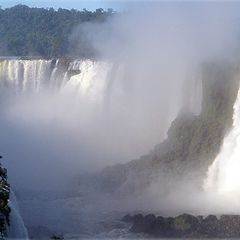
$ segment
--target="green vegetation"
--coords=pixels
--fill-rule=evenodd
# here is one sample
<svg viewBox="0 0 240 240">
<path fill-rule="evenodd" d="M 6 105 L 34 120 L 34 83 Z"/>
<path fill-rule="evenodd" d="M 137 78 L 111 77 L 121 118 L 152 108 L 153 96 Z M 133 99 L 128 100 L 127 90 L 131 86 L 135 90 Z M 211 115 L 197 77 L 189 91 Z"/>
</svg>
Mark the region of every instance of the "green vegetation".
<svg viewBox="0 0 240 240">
<path fill-rule="evenodd" d="M 10 225 L 10 218 L 9 220 L 11 210 L 8 204 L 9 203 L 10 191 L 10 186 L 8 182 L 7 181 L 7 170 L 1 166 L 1 163 L 0 165 L 0 239 L 4 238 L 7 234 L 7 225 Z M 0 158 L 2 158 L 1 155 Z"/>
<path fill-rule="evenodd" d="M 74 28 L 82 25 L 85 23 L 103 23 L 108 17 L 113 15 L 114 13 L 112 9 L 105 11 L 102 9 L 97 9 L 93 12 L 83 9 L 82 11 L 61 9 L 55 10 L 52 8 L 47 9 L 41 8 L 33 8 L 23 5 L 18 5 L 11 8 L 4 9 L 0 9 L 0 55 L 11 56 L 39 56 L 48 58 L 53 57 L 60 57 L 68 55 L 69 51 L 69 38 Z M 88 55 L 88 52 L 80 51 L 86 57 L 93 57 Z"/>
</svg>

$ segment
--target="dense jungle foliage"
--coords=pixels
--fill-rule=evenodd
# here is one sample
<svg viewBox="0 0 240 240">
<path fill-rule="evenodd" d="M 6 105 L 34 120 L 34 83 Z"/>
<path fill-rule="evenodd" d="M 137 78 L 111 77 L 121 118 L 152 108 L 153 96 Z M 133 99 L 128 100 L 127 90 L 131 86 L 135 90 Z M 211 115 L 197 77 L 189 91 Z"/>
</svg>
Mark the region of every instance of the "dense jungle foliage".
<svg viewBox="0 0 240 240">
<path fill-rule="evenodd" d="M 85 23 L 103 23 L 108 17 L 113 15 L 114 12 L 111 8 L 106 11 L 100 8 L 92 12 L 85 9 L 79 11 L 74 9 L 68 10 L 60 8 L 56 10 L 52 8 L 47 9 L 41 8 L 33 8 L 23 5 L 17 5 L 13 7 L 4 9 L 0 8 L 0 56 L 39 56 L 48 58 L 53 57 L 61 57 L 69 54 L 69 36 L 71 36 L 73 29 Z"/>
</svg>

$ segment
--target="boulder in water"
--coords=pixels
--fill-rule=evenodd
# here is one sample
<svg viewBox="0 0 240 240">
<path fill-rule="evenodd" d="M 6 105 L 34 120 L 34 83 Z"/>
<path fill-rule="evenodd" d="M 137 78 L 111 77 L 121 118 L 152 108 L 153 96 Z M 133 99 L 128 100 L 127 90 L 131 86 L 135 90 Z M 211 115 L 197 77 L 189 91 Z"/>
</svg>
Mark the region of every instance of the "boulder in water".
<svg viewBox="0 0 240 240">
<path fill-rule="evenodd" d="M 128 214 L 122 218 L 122 221 L 133 223 L 129 231 L 136 233 L 145 233 L 150 235 L 154 237 L 168 237 L 173 238 L 177 237 L 184 238 L 224 238 L 240 238 L 240 215 L 222 215 L 219 219 L 214 215 L 210 215 L 206 217 L 199 216 L 195 216 L 188 214 L 184 214 L 174 217 L 164 217 L 160 216 L 156 217 L 155 215 L 151 214 L 144 216 L 141 214 L 139 214 L 132 216 Z"/>
</svg>

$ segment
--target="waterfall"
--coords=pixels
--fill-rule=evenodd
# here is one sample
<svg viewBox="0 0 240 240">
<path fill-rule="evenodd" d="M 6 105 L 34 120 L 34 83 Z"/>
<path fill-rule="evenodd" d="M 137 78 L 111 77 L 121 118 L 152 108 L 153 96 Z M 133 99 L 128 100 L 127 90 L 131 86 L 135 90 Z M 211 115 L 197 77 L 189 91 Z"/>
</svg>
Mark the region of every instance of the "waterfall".
<svg viewBox="0 0 240 240">
<path fill-rule="evenodd" d="M 92 100 L 97 100 L 102 101 L 104 97 L 106 85 L 108 80 L 107 75 L 110 70 L 111 66 L 109 64 L 102 62 L 93 62 L 88 60 L 83 62 L 75 61 L 69 65 L 68 71 L 74 70 L 78 70 L 81 72 L 78 74 L 76 74 L 69 78 L 68 81 L 66 74 L 64 77 L 61 89 L 61 92 L 69 92 L 73 93 L 74 92 L 83 97 L 88 97 Z M 99 97 L 101 99 L 95 99 Z"/>
<path fill-rule="evenodd" d="M 112 105 L 118 101 L 124 99 L 134 101 L 137 97 L 142 98 L 137 91 L 141 89 L 143 96 L 148 89 L 154 86 L 160 87 L 158 78 L 146 81 L 144 74 L 140 72 L 134 72 L 130 66 L 126 66 L 122 63 L 112 64 L 108 62 L 85 60 L 72 60 L 54 59 L 50 60 L 38 59 L 25 60 L 19 59 L 0 59 L 0 89 L 7 89 L 19 93 L 29 92 L 54 91 L 62 93 L 78 94 L 80 96 L 88 97 L 90 101 L 94 101 L 103 104 Z M 166 96 L 162 93 L 169 107 L 171 122 L 183 107 L 196 114 L 200 113 L 201 91 L 200 80 L 194 75 L 193 80 L 191 79 L 185 82 L 185 90 L 189 92 L 189 98 L 181 93 L 183 82 L 173 79 L 169 82 L 169 86 L 173 90 Z M 133 89 L 134 87 L 139 89 Z M 135 92 L 129 92 L 133 90 Z"/>
<path fill-rule="evenodd" d="M 84 132 L 88 131 L 91 138 L 105 134 L 106 143 L 104 147 L 106 152 L 112 142 L 112 138 L 118 139 L 116 146 L 111 148 L 120 159 L 129 160 L 147 152 L 166 137 L 169 126 L 183 108 L 195 114 L 200 113 L 201 91 L 200 77 L 195 73 L 191 73 L 191 77 L 186 81 L 185 72 L 161 74 L 161 68 L 157 73 L 151 68 L 156 66 L 156 62 L 152 67 L 142 65 L 136 70 L 135 62 L 128 64 L 118 61 L 113 63 L 106 61 L 57 59 L 48 60 L 38 59 L 26 60 L 20 59 L 0 59 L 0 87 L 2 99 L 6 99 L 3 95 L 5 91 L 22 96 L 30 94 L 34 96 L 23 103 L 22 99 L 16 99 L 13 110 L 11 105 L 8 109 L 14 114 L 14 118 L 33 119 L 33 115 L 42 120 L 51 119 L 62 119 L 70 115 L 74 112 L 74 119 L 78 119 L 78 129 L 84 128 Z M 135 142 L 135 148 L 126 140 L 125 132 L 130 133 L 129 141 Z M 182 94 L 183 86 L 190 94 Z M 118 146 L 121 141 L 122 151 Z M 130 152 L 123 156 L 122 152 Z M 10 101 L 14 101 L 11 94 Z M 55 113 L 51 110 L 55 108 Z M 120 131 L 119 124 L 122 126 Z M 71 113 L 67 110 L 71 109 Z"/>
<path fill-rule="evenodd" d="M 162 68 L 153 71 L 157 63 L 150 67 L 143 64 L 136 68 L 136 63 L 127 64 L 123 62 L 112 63 L 107 61 L 75 60 L 56 59 L 44 60 L 0 59 L 0 102 L 1 116 L 0 121 L 2 154 L 7 157 L 6 166 L 10 174 L 11 184 L 17 189 L 24 189 L 36 191 L 51 191 L 52 189 L 65 188 L 75 175 L 88 170 L 98 170 L 109 164 L 123 163 L 145 154 L 164 139 L 171 122 L 184 107 L 195 114 L 199 112 L 198 102 L 201 97 L 201 84 L 195 84 L 200 78 L 194 74 L 185 84 L 186 94 L 182 97 L 182 90 L 184 86 L 185 73 L 172 71 L 161 74 Z M 20 206 L 24 216 L 25 226 L 40 225 L 40 220 L 45 221 L 40 209 L 32 208 L 21 202 Z M 11 203 L 13 211 L 12 222 L 16 221 L 15 230 L 11 230 L 11 234 L 22 230 L 21 236 L 25 236 L 24 227 L 15 204 Z M 35 223 L 30 216 L 39 216 Z M 2 95 L 6 92 L 7 97 Z"/>
<path fill-rule="evenodd" d="M 238 92 L 237 98 L 234 105 L 233 121 L 233 125 L 231 130 L 225 138 L 222 146 L 220 151 L 218 155 L 211 166 L 210 166 L 208 170 L 207 177 L 204 183 L 204 187 L 206 191 L 216 192 L 220 194 L 236 194 L 240 195 L 240 173 L 239 175 L 240 169 L 240 88 Z"/>
<path fill-rule="evenodd" d="M 0 88 L 6 88 L 14 90 L 16 92 L 39 92 L 48 89 L 61 91 L 59 92 L 69 91 L 85 95 L 96 97 L 96 95 L 109 98 L 113 93 L 110 94 L 109 91 L 113 92 L 118 98 L 125 92 L 132 88 L 134 81 L 138 80 L 137 85 L 141 85 L 145 88 L 145 75 L 143 79 L 141 73 L 131 72 L 131 66 L 126 66 L 122 63 L 112 64 L 108 62 L 87 60 L 72 60 L 54 59 L 50 60 L 38 59 L 25 60 L 19 59 L 0 59 Z M 183 105 L 188 105 L 189 110 L 195 113 L 199 113 L 200 112 L 199 108 L 201 100 L 201 90 L 200 81 L 195 81 L 199 79 L 194 72 L 192 78 L 185 83 L 185 91 L 189 91 L 189 99 L 186 95 L 181 97 L 182 82 L 174 79 L 169 84 L 172 88 L 172 94 L 170 93 L 170 98 L 171 108 L 176 108 L 173 112 L 178 112 Z M 155 80 L 152 79 L 147 81 L 150 84 L 156 85 Z M 178 106 L 181 101 L 182 106 Z M 126 88 L 125 84 L 127 84 L 127 90 Z M 176 95 L 178 96 L 176 100 Z"/>
<path fill-rule="evenodd" d="M 9 238 L 20 239 L 29 239 L 28 234 L 28 232 L 24 224 L 24 222 L 21 216 L 16 198 L 16 197 L 13 191 L 11 190 L 10 194 L 10 198 L 9 205 L 11 209 L 10 218 L 10 226 L 8 230 L 8 236 Z"/>
<path fill-rule="evenodd" d="M 34 90 L 39 91 L 43 87 L 44 81 L 50 73 L 50 61 L 46 60 L 2 60 L 0 63 L 0 76 L 1 82 L 0 80 L 1 87 L 10 87 L 16 91 L 30 91 Z"/>
<path fill-rule="evenodd" d="M 96 92 L 99 85 L 103 85 L 103 81 L 106 81 L 107 75 L 111 65 L 106 63 L 87 60 L 84 61 L 80 60 L 65 61 L 57 60 L 31 60 L 9 59 L 5 60 L 1 58 L 0 63 L 0 88 L 10 88 L 20 92 L 25 92 L 30 91 L 35 92 L 39 92 L 47 88 L 60 90 L 64 91 L 65 86 L 68 90 L 71 88 L 77 92 L 86 94 L 88 92 Z"/>
</svg>

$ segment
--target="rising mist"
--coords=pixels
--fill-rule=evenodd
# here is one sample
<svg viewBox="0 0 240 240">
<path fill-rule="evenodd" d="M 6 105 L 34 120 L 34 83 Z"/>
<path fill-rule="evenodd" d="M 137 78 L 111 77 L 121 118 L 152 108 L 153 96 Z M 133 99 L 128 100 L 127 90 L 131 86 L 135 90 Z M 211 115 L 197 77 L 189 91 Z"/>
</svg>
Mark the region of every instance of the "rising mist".
<svg viewBox="0 0 240 240">
<path fill-rule="evenodd" d="M 180 112 L 190 112 L 198 116 L 201 110 L 201 86 L 200 63 L 208 61 L 213 61 L 217 59 L 234 60 L 239 52 L 238 40 L 239 34 L 237 27 L 239 19 L 239 4 L 215 3 L 145 3 L 137 5 L 133 5 L 127 12 L 117 14 L 102 24 L 83 24 L 74 30 L 69 39 L 75 54 L 81 53 L 83 48 L 91 48 L 95 53 L 98 59 L 82 66 L 81 73 L 70 78 L 70 80 L 56 90 L 49 89 L 48 84 L 38 91 L 33 87 L 32 91 L 16 93 L 15 89 L 1 89 L 1 151 L 4 157 L 4 165 L 8 166 L 10 179 L 14 188 L 32 190 L 36 192 L 44 190 L 65 190 L 78 187 L 72 185 L 75 178 L 83 172 L 90 172 L 100 170 L 106 166 L 129 161 L 149 152 L 153 147 L 167 137 L 167 130 Z M 183 209 L 188 206 L 188 200 L 181 207 L 182 191 L 178 190 L 161 202 L 157 200 L 165 196 L 163 191 L 160 195 L 155 183 L 141 195 L 139 207 L 144 207 L 146 199 L 154 199 L 152 207 L 166 210 L 173 206 L 177 209 Z M 180 187 L 192 194 L 190 200 L 201 199 L 197 190 L 190 183 Z M 83 44 L 80 35 L 86 35 L 87 39 Z M 169 181 L 160 176 L 161 184 Z M 178 196 L 178 204 L 174 201 Z"/>
</svg>

